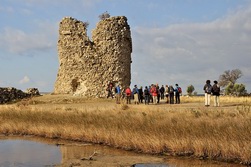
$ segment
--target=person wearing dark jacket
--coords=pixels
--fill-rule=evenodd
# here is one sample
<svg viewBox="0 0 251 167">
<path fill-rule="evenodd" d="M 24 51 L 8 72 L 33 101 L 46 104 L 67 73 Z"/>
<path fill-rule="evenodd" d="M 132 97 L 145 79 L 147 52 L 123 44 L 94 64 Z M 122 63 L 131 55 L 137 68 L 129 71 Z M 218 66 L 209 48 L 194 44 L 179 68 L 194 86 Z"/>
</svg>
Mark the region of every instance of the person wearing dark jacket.
<svg viewBox="0 0 251 167">
<path fill-rule="evenodd" d="M 169 99 L 170 103 L 170 104 L 174 104 L 174 89 L 172 85 L 171 84 L 168 88 L 168 90 L 170 101 Z"/>
<path fill-rule="evenodd" d="M 174 90 L 175 92 L 175 102 L 176 104 L 180 104 L 180 95 L 179 88 L 178 84 L 175 84 L 175 86 L 176 86 Z"/>
<path fill-rule="evenodd" d="M 145 86 L 144 93 L 143 94 L 145 102 L 145 104 L 149 104 L 150 98 L 149 100 L 150 93 L 148 88 L 146 87 L 148 86 Z"/>
<path fill-rule="evenodd" d="M 160 89 L 158 85 L 159 84 L 156 84 L 156 88 L 157 96 L 157 103 L 161 102 L 160 101 Z"/>
<path fill-rule="evenodd" d="M 220 105 L 219 99 L 220 93 L 220 86 L 219 86 L 217 81 L 215 79 L 214 84 L 212 90 L 214 98 L 214 105 L 215 107 L 219 107 Z"/>
<path fill-rule="evenodd" d="M 141 85 L 139 89 L 138 88 L 139 95 L 138 99 L 139 97 L 139 102 L 142 103 L 143 103 L 143 89 Z"/>
<path fill-rule="evenodd" d="M 162 85 L 160 89 L 160 96 L 162 100 L 164 99 L 164 95 L 165 91 L 164 85 Z"/>
<path fill-rule="evenodd" d="M 210 102 L 212 90 L 212 87 L 210 83 L 212 82 L 209 80 L 207 80 L 205 85 L 204 86 L 203 90 L 205 91 L 205 106 L 208 107 L 210 106 Z"/>
</svg>

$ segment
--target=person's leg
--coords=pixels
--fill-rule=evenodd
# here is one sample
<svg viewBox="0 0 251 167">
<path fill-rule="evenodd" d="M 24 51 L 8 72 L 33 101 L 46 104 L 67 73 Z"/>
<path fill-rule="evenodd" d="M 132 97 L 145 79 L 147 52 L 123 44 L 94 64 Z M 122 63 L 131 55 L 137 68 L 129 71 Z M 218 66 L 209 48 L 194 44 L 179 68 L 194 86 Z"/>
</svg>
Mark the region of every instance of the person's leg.
<svg viewBox="0 0 251 167">
<path fill-rule="evenodd" d="M 211 96 L 211 94 L 207 94 L 207 105 L 210 106 Z"/>
<path fill-rule="evenodd" d="M 138 94 L 136 94 L 138 93 L 134 94 L 134 100 L 135 104 L 138 104 L 139 100 L 138 98 Z"/>
<path fill-rule="evenodd" d="M 217 104 L 217 96 L 215 94 L 214 99 L 214 105 L 216 108 Z"/>
<path fill-rule="evenodd" d="M 174 94 L 170 94 L 170 104 L 174 104 Z"/>
<path fill-rule="evenodd" d="M 220 101 L 219 96 L 215 96 L 217 97 L 217 105 L 219 108 L 220 104 Z"/>
<path fill-rule="evenodd" d="M 117 100 L 117 104 L 120 104 L 120 98 L 121 98 L 120 94 L 117 94 L 116 96 Z"/>
<path fill-rule="evenodd" d="M 208 94 L 208 106 L 210 106 L 211 94 Z"/>
<path fill-rule="evenodd" d="M 130 104 L 131 102 L 131 96 L 126 96 L 127 100 L 127 104 Z"/>
<path fill-rule="evenodd" d="M 209 94 L 205 93 L 205 106 L 208 106 L 208 95 Z"/>
<path fill-rule="evenodd" d="M 156 104 L 157 104 L 157 96 L 153 96 L 153 103 Z"/>
</svg>

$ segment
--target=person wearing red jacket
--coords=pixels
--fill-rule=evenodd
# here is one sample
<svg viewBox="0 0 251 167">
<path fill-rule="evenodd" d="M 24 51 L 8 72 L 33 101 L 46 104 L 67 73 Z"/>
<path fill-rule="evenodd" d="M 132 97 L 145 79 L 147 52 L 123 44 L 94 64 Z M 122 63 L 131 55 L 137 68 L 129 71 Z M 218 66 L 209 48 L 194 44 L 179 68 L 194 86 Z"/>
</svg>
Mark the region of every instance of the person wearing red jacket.
<svg viewBox="0 0 251 167">
<path fill-rule="evenodd" d="M 127 104 L 131 104 L 131 90 L 129 86 L 128 86 L 126 90 L 125 89 L 126 96 Z"/>
<path fill-rule="evenodd" d="M 151 87 L 151 91 L 153 99 L 153 104 L 157 104 L 157 98 L 158 94 L 157 90 L 156 85 L 154 85 Z"/>
</svg>

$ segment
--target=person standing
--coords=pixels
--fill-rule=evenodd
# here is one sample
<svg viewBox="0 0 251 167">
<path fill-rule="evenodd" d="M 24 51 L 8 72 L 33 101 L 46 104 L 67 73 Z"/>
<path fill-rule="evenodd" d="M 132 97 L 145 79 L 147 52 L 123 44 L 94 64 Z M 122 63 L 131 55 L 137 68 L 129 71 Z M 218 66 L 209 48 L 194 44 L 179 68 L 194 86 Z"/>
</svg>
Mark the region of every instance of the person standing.
<svg viewBox="0 0 251 167">
<path fill-rule="evenodd" d="M 131 104 L 131 90 L 129 86 L 128 86 L 126 90 L 125 89 L 126 96 L 127 104 Z"/>
<path fill-rule="evenodd" d="M 157 94 L 158 96 L 156 85 L 154 85 L 151 87 L 151 91 L 153 100 L 153 104 L 155 104 L 156 106 L 157 102 Z"/>
<path fill-rule="evenodd" d="M 215 107 L 219 107 L 220 105 L 219 97 L 220 95 L 220 86 L 219 86 L 217 81 L 215 79 L 214 84 L 212 89 L 213 89 L 212 93 L 213 91 L 214 101 L 214 105 Z"/>
<path fill-rule="evenodd" d="M 149 100 L 150 102 L 149 98 L 150 94 L 148 89 L 147 86 L 145 86 L 144 93 L 143 92 L 145 103 L 145 104 L 149 104 Z"/>
<path fill-rule="evenodd" d="M 165 93 L 166 99 L 166 103 L 168 103 L 169 99 L 168 101 L 169 97 L 169 93 L 168 90 L 169 88 L 167 84 L 165 87 Z"/>
<path fill-rule="evenodd" d="M 205 84 L 203 89 L 205 93 L 205 106 L 208 107 L 210 106 L 210 101 L 212 90 L 212 85 L 210 83 L 212 82 L 210 80 L 206 80 L 206 84 Z"/>
<path fill-rule="evenodd" d="M 164 99 L 164 95 L 165 91 L 164 85 L 162 85 L 160 89 L 160 93 L 161 99 L 162 101 Z"/>
<path fill-rule="evenodd" d="M 156 84 L 156 88 L 157 98 L 157 103 L 161 102 L 160 101 L 160 89 L 158 84 Z"/>
<path fill-rule="evenodd" d="M 174 89 L 172 85 L 170 85 L 168 91 L 169 92 L 170 104 L 174 104 Z"/>
<path fill-rule="evenodd" d="M 180 93 L 181 88 L 177 85 L 179 84 L 175 84 L 176 88 L 174 89 L 175 93 L 175 100 L 176 104 L 180 104 L 180 95 L 181 91 Z"/>
<path fill-rule="evenodd" d="M 139 96 L 139 102 L 142 103 L 143 103 L 143 87 L 141 85 L 139 89 L 138 88 Z"/>
<path fill-rule="evenodd" d="M 152 95 L 151 90 L 153 86 L 153 84 L 148 87 L 149 95 L 149 104 L 150 102 L 153 103 L 153 99 Z"/>
<path fill-rule="evenodd" d="M 121 92 L 120 86 L 118 84 L 115 88 L 116 100 L 116 104 L 120 104 Z"/>
<path fill-rule="evenodd" d="M 137 87 L 137 85 L 135 85 L 133 89 L 134 100 L 135 104 L 139 104 L 139 91 Z"/>
<path fill-rule="evenodd" d="M 106 89 L 108 93 L 107 94 L 107 98 L 111 97 L 112 99 L 113 97 L 113 92 L 112 94 L 113 87 L 113 83 L 111 82 L 107 85 L 107 89 Z"/>
</svg>

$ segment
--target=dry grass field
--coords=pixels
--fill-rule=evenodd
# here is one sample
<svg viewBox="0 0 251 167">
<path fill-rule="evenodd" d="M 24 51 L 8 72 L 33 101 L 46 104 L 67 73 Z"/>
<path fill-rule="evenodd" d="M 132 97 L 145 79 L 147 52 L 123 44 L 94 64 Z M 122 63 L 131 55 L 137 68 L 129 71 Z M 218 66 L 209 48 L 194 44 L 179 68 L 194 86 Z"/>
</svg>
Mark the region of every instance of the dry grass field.
<svg viewBox="0 0 251 167">
<path fill-rule="evenodd" d="M 162 101 L 157 105 L 152 104 L 148 105 L 141 104 L 137 105 L 133 104 L 127 105 L 123 102 L 120 104 L 115 104 L 115 99 L 88 99 L 66 95 L 43 95 L 45 96 L 36 97 L 13 104 L 0 105 L 0 134 L 5 134 L 32 135 L 50 138 L 58 138 L 77 141 L 84 141 L 108 145 L 113 147 L 140 152 L 154 154 L 182 156 L 192 156 L 203 159 L 210 159 L 247 164 L 251 164 L 251 97 L 220 97 L 221 107 L 204 107 L 204 97 L 181 97 L 181 104 L 167 104 Z"/>
</svg>

